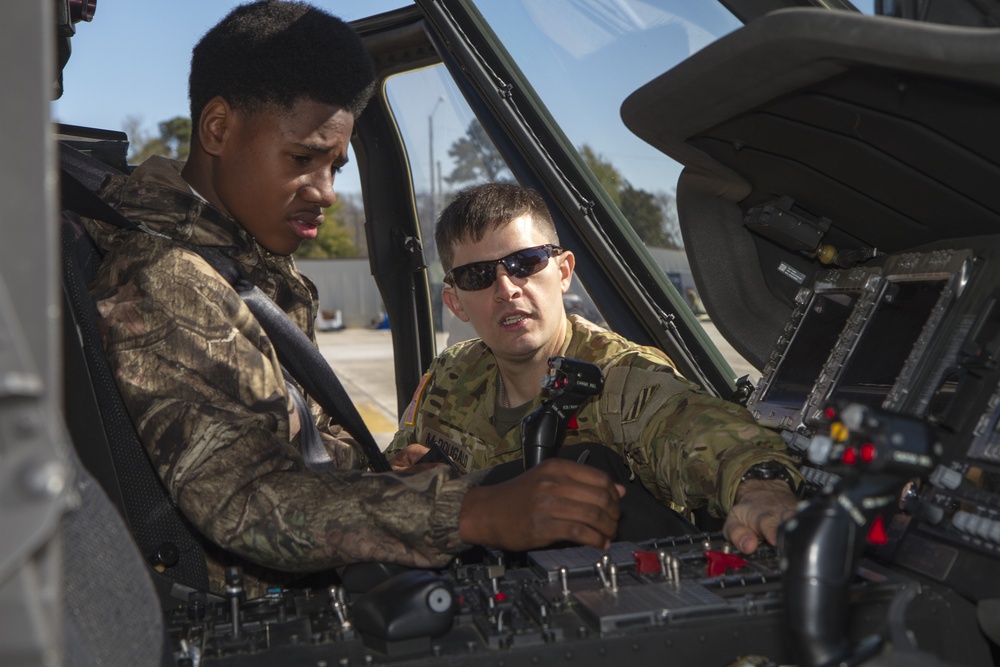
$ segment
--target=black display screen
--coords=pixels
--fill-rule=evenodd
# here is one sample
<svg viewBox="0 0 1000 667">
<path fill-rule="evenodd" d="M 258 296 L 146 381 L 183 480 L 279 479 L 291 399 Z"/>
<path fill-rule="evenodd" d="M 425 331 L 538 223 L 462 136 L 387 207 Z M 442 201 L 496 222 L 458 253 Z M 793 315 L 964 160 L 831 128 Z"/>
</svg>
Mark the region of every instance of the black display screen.
<svg viewBox="0 0 1000 667">
<path fill-rule="evenodd" d="M 803 407 L 816 380 L 856 304 L 857 295 L 852 293 L 816 293 L 804 314 L 762 401 L 770 405 L 795 409 Z"/>
<path fill-rule="evenodd" d="M 831 396 L 832 400 L 843 400 L 860 403 L 872 407 L 880 407 L 893 387 L 909 356 L 915 343 L 939 300 L 947 281 L 942 280 L 895 282 L 890 285 L 874 310 Z"/>
</svg>

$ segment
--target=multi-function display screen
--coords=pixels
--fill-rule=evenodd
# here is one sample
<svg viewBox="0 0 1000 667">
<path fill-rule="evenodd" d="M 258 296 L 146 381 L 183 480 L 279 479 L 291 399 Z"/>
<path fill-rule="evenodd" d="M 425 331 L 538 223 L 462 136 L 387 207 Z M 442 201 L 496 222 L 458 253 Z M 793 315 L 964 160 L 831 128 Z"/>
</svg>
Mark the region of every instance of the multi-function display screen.
<svg viewBox="0 0 1000 667">
<path fill-rule="evenodd" d="M 946 283 L 944 279 L 929 281 L 895 282 L 889 285 L 870 316 L 830 399 L 856 402 L 879 408 L 894 385 L 918 338 L 940 298 Z"/>
<path fill-rule="evenodd" d="M 813 297 L 780 364 L 775 372 L 773 381 L 763 398 L 770 406 L 790 408 L 802 408 L 821 370 L 855 306 L 857 299 L 857 294 L 817 293 Z"/>
</svg>

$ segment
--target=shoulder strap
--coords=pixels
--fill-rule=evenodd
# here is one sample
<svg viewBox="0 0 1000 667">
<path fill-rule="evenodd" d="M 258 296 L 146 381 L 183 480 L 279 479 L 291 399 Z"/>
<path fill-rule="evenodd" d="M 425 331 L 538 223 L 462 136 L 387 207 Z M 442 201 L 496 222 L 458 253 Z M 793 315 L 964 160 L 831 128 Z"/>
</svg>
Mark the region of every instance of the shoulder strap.
<svg viewBox="0 0 1000 667">
<path fill-rule="evenodd" d="M 307 393 L 339 424 L 345 428 L 359 443 L 370 468 L 378 473 L 392 470 L 336 374 L 314 344 L 267 295 L 247 280 L 234 260 L 215 249 L 184 245 L 205 258 L 238 292 L 272 341 L 282 364 Z M 68 170 L 65 161 L 62 168 L 63 195 L 81 215 L 101 220 L 120 227 L 144 233 L 153 233 L 123 216 L 101 199 L 88 185 L 99 186 L 104 178 L 96 179 L 97 170 L 81 157 L 72 162 L 74 171 L 79 167 L 87 178 L 87 185 Z M 72 154 L 70 149 L 62 151 L 64 156 Z"/>
<path fill-rule="evenodd" d="M 329 415 L 349 432 L 360 444 L 371 469 L 377 472 L 386 472 L 391 469 L 389 465 L 336 374 L 314 344 L 298 326 L 261 290 L 241 277 L 234 283 L 230 281 L 260 323 L 276 348 L 281 363 L 309 395 L 320 404 Z M 206 258 L 218 271 L 217 258 Z M 225 257 L 232 267 L 234 263 L 230 258 Z M 223 276 L 229 279 L 225 272 L 219 271 Z"/>
</svg>

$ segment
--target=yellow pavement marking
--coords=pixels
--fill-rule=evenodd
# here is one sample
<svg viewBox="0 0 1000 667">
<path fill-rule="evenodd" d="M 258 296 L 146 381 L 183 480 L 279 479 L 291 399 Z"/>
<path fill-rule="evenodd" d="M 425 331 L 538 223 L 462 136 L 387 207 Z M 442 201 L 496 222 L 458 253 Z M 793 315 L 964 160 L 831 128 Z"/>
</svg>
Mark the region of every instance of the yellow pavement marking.
<svg viewBox="0 0 1000 667">
<path fill-rule="evenodd" d="M 398 428 L 398 424 L 387 417 L 384 412 L 373 403 L 369 402 L 360 402 L 356 404 L 357 410 L 370 431 L 374 433 L 395 433 Z"/>
</svg>

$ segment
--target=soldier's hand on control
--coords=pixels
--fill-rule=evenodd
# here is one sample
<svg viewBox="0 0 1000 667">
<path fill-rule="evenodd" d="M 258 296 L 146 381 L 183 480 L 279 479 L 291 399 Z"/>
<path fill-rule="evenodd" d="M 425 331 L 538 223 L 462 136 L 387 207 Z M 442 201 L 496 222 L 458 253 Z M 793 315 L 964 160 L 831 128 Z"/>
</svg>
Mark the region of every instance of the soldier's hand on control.
<svg viewBox="0 0 1000 667">
<path fill-rule="evenodd" d="M 428 453 L 429 448 L 423 445 L 414 443 L 409 445 L 395 453 L 389 461 L 392 471 L 398 471 L 407 470 L 419 461 L 422 457 Z"/>
<path fill-rule="evenodd" d="M 754 553 L 763 539 L 773 545 L 777 545 L 777 538 L 779 525 L 794 515 L 799 501 L 784 480 L 761 480 L 749 479 L 742 482 L 737 490 L 736 502 L 728 514 L 723 529 L 724 536 L 742 553 Z"/>
<path fill-rule="evenodd" d="M 616 531 L 620 514 L 619 499 L 625 492 L 624 487 L 613 483 L 604 471 L 564 459 L 553 458 L 545 461 L 511 480 L 497 485 L 473 487 L 467 492 L 460 511 L 460 537 L 466 544 L 482 544 L 513 551 L 523 551 L 566 540 L 607 550 Z"/>
</svg>

